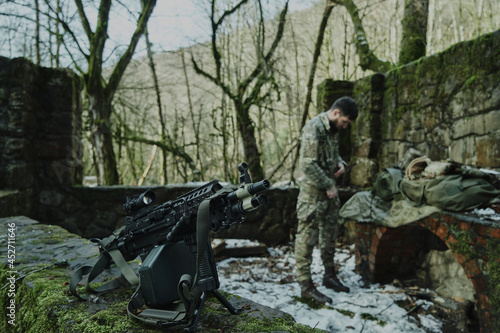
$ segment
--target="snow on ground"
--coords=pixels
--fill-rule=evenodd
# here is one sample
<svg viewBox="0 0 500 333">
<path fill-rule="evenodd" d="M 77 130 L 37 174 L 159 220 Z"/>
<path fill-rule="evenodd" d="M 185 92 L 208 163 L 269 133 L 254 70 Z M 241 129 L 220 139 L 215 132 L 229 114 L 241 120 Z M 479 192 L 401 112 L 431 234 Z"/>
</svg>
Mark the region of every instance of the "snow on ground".
<svg viewBox="0 0 500 333">
<path fill-rule="evenodd" d="M 317 284 L 320 291 L 333 299 L 333 303 L 319 309 L 314 309 L 296 299 L 300 296 L 300 287 L 295 278 L 295 263 L 293 251 L 284 252 L 279 248 L 268 248 L 270 258 L 231 258 L 220 261 L 217 265 L 219 271 L 220 289 L 252 300 L 260 304 L 275 308 L 291 314 L 297 322 L 325 330 L 329 332 L 362 332 L 366 333 L 389 332 L 394 333 L 441 332 L 442 322 L 430 315 L 417 314 L 421 325 L 417 325 L 415 318 L 407 315 L 407 311 L 396 304 L 397 301 L 403 301 L 406 297 L 405 293 L 392 285 L 371 284 L 366 286 L 360 275 L 354 272 L 355 260 L 352 249 L 337 249 L 335 261 L 340 265 L 339 277 L 344 284 L 350 288 L 350 293 L 337 293 L 322 286 L 321 280 L 324 272 L 318 249 L 314 250 L 312 267 L 313 281 Z M 251 242 L 239 240 L 226 240 L 227 246 L 257 245 Z M 424 309 L 433 303 L 422 300 L 416 302 Z"/>
</svg>

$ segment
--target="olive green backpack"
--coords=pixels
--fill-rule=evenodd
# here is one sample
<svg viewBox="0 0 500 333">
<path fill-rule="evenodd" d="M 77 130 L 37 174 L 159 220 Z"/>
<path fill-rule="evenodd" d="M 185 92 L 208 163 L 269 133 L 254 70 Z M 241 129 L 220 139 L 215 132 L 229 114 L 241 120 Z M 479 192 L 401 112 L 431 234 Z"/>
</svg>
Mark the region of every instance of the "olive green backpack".
<svg viewBox="0 0 500 333">
<path fill-rule="evenodd" d="M 464 211 L 476 208 L 486 204 L 496 198 L 500 198 L 500 190 L 496 189 L 493 185 L 484 179 L 466 177 L 461 174 L 453 174 L 430 179 L 423 178 L 411 180 L 406 177 L 401 180 L 399 184 L 399 188 L 402 195 L 413 204 L 417 206 L 424 205 L 432 205 L 448 211 Z"/>
</svg>

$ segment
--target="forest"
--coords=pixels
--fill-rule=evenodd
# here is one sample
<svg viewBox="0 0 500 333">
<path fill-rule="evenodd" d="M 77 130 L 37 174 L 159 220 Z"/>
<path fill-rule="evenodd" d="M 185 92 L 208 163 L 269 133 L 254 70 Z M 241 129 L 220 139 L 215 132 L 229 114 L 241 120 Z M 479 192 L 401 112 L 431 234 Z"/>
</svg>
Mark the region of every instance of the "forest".
<svg viewBox="0 0 500 333">
<path fill-rule="evenodd" d="M 493 0 L 318 0 L 299 10 L 293 10 L 294 2 L 310 2 L 303 0 L 191 0 L 204 18 L 195 22 L 206 34 L 206 39 L 173 50 L 164 48 L 165 39 L 152 38 L 157 18 L 170 19 L 167 15 L 156 10 L 169 10 L 157 0 L 83 0 L 65 1 L 57 0 L 13 1 L 0 0 L 0 55 L 8 58 L 23 57 L 42 67 L 72 69 L 81 79 L 83 108 L 83 152 L 84 174 L 100 185 L 148 185 L 216 180 L 238 183 L 237 164 L 245 160 L 254 179 L 268 178 L 273 184 L 291 184 L 300 179 L 297 161 L 300 132 L 307 120 L 321 111 L 316 100 L 316 86 L 326 79 L 354 81 L 377 72 L 386 73 L 398 67 L 444 50 L 458 43 L 500 29 L 500 2 Z"/>
</svg>

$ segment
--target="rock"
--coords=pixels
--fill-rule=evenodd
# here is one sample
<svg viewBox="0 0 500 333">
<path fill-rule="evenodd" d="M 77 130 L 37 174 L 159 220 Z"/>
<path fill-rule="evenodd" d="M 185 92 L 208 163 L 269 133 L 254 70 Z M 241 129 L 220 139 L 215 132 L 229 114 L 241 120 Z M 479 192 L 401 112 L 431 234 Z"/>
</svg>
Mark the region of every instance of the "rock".
<svg viewBox="0 0 500 333">
<path fill-rule="evenodd" d="M 68 284 L 74 269 L 86 264 L 94 264 L 99 254 L 98 248 L 85 239 L 70 233 L 61 227 L 44 224 L 22 216 L 0 219 L 1 229 L 8 231 L 0 239 L 0 248 L 3 254 L 3 267 L 0 274 L 2 318 L 0 332 L 150 332 L 161 331 L 157 328 L 145 326 L 128 318 L 126 310 L 128 300 L 134 291 L 133 287 L 128 285 L 88 301 L 80 301 L 70 294 Z M 322 331 L 295 322 L 291 315 L 221 291 L 228 300 L 237 308 L 243 308 L 243 314 L 233 315 L 214 297 L 209 296 L 203 308 L 197 332 L 210 332 L 222 330 L 226 332 L 249 332 L 268 331 L 301 332 L 305 331 L 316 332 Z M 106 270 L 95 282 L 103 281 L 120 275 L 114 264 L 111 269 Z M 132 261 L 130 266 L 137 271 L 139 261 Z"/>
</svg>

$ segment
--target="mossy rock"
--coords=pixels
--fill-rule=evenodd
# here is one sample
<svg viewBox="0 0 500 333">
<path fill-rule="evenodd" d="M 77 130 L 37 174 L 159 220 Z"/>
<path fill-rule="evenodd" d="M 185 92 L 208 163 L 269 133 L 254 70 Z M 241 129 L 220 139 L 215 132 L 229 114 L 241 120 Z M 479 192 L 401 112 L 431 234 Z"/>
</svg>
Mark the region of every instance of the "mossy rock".
<svg viewBox="0 0 500 333">
<path fill-rule="evenodd" d="M 135 289 L 130 286 L 125 286 L 89 301 L 82 301 L 71 295 L 68 286 L 73 270 L 81 265 L 94 263 L 98 254 L 98 249 L 86 240 L 72 234 L 57 226 L 44 225 L 24 217 L 0 218 L 0 223 L 6 231 L 13 225 L 11 237 L 1 240 L 0 247 L 4 254 L 8 252 L 9 239 L 16 239 L 10 242 L 15 248 L 15 259 L 10 261 L 5 255 L 0 275 L 0 285 L 5 286 L 0 292 L 0 300 L 2 311 L 1 332 L 107 332 L 160 332 L 164 330 L 144 325 L 129 318 L 126 309 L 128 301 Z M 222 292 L 234 307 L 244 309 L 240 315 L 233 315 L 214 297 L 208 297 L 202 309 L 197 332 L 294 332 L 324 332 L 295 322 L 292 316 L 278 310 L 258 304 L 253 301 Z M 102 274 L 102 281 L 117 276 L 118 272 L 115 267 Z M 131 262 L 132 268 L 137 269 L 138 262 Z M 178 330 L 168 330 L 172 332 L 182 332 L 182 327 Z M 47 239 L 56 239 L 60 241 L 43 241 Z"/>
</svg>

